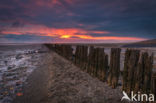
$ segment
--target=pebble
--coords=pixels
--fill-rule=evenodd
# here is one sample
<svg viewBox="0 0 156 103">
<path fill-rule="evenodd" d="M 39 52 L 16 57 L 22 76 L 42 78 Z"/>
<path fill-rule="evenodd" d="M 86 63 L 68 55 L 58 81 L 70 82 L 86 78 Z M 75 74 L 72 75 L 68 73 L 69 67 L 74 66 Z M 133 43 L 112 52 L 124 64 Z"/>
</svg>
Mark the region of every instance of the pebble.
<svg viewBox="0 0 156 103">
<path fill-rule="evenodd" d="M 11 67 L 6 68 L 9 70 L 13 68 Z"/>
<path fill-rule="evenodd" d="M 19 53 L 16 57 L 16 59 L 22 59 L 24 57 L 20 54 Z"/>
<path fill-rule="evenodd" d="M 15 95 L 20 96 L 24 95 L 22 94 L 24 93 L 18 93 Z"/>
</svg>

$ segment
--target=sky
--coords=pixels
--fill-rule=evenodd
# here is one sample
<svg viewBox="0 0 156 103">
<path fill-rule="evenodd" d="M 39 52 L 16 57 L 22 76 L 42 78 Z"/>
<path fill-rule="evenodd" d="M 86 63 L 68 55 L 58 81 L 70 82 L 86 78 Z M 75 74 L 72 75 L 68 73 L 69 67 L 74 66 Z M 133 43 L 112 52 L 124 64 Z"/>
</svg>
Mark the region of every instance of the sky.
<svg viewBox="0 0 156 103">
<path fill-rule="evenodd" d="M 132 42 L 136 42 L 151 39 L 156 39 L 156 0 L 0 0 L 0 43 L 115 43 Z"/>
</svg>

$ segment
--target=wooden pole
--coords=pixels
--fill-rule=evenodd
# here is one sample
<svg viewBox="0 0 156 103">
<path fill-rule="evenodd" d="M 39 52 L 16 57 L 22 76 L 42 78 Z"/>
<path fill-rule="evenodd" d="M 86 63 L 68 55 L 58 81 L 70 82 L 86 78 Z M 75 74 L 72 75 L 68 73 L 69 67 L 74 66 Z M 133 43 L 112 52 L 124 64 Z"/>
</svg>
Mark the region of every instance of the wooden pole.
<svg viewBox="0 0 156 103">
<path fill-rule="evenodd" d="M 119 48 L 112 48 L 111 51 L 110 65 L 110 69 L 108 79 L 108 83 L 111 87 L 112 85 L 112 88 L 116 88 L 118 84 L 118 81 L 120 73 L 120 55 L 121 49 Z"/>
</svg>

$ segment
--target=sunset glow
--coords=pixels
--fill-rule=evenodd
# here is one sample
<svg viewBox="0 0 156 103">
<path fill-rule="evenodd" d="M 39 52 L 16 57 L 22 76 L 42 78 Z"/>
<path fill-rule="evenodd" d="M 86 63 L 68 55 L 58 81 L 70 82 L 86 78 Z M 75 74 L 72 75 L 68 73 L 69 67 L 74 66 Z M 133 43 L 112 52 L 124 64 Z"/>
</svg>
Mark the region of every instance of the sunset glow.
<svg viewBox="0 0 156 103">
<path fill-rule="evenodd" d="M 156 10 L 155 12 L 156 7 L 154 6 L 155 2 L 147 2 L 146 0 L 136 1 L 129 1 L 121 0 L 117 1 L 109 0 L 110 1 L 104 0 L 73 0 L 29 0 L 24 1 L 22 0 L 10 0 L 12 1 L 4 0 L 0 0 L 0 42 L 19 42 L 17 43 L 24 42 L 60 42 L 64 41 L 69 42 L 89 42 L 93 41 L 98 43 L 99 41 L 104 43 L 111 42 L 135 42 L 150 39 L 156 38 L 155 32 L 156 32 L 155 26 Z"/>
<path fill-rule="evenodd" d="M 143 40 L 147 40 L 143 38 L 131 37 L 125 37 L 109 36 L 104 36 L 107 34 L 112 33 L 108 31 L 91 31 L 80 29 L 72 28 L 64 29 L 50 28 L 43 26 L 35 26 L 33 25 L 29 27 L 17 28 L 8 29 L 7 31 L 3 31 L 2 33 L 6 35 L 9 34 L 21 35 L 26 34 L 34 34 L 39 36 L 43 36 L 56 37 L 62 39 L 74 39 L 78 38 L 76 39 L 91 40 L 118 40 L 122 41 L 122 40 L 126 41 L 125 40 L 129 41 L 134 40 L 132 41 L 137 40 L 135 41 L 140 40 L 138 41 Z M 89 34 L 95 34 L 100 36 L 98 37 L 94 37 Z M 102 35 L 103 33 L 103 37 Z"/>
<path fill-rule="evenodd" d="M 59 38 L 70 38 L 70 35 L 63 35 Z"/>
</svg>

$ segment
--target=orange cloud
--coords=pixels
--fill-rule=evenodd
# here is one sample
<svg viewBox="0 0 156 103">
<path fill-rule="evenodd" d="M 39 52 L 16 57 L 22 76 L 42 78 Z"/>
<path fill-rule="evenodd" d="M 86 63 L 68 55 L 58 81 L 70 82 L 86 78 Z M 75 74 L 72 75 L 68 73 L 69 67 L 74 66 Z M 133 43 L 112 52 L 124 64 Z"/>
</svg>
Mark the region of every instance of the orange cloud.
<svg viewBox="0 0 156 103">
<path fill-rule="evenodd" d="M 31 26 L 27 26 L 19 28 L 8 28 L 5 30 L 1 32 L 4 34 L 18 34 L 16 35 L 25 34 L 34 34 L 46 36 L 59 36 L 66 35 L 70 35 L 70 37 L 78 34 L 80 35 L 84 35 L 90 33 L 103 34 L 107 34 L 111 32 L 105 31 L 91 31 L 75 28 L 67 28 L 63 29 L 53 28 L 49 28 L 44 26 L 40 26 L 32 25 Z"/>
<path fill-rule="evenodd" d="M 20 28 L 9 28 L 4 31 L 2 31 L 2 34 L 14 34 L 18 35 L 27 34 L 32 34 L 41 36 L 45 36 L 56 37 L 62 39 L 75 39 L 76 36 L 77 39 L 90 40 L 115 40 L 126 41 L 124 40 L 131 41 L 136 41 L 145 40 L 144 38 L 130 37 L 125 37 L 109 36 L 102 36 L 94 37 L 90 35 L 87 34 L 95 34 L 99 35 L 104 34 L 108 34 L 111 32 L 107 31 L 94 31 L 90 30 L 90 31 L 82 29 L 74 28 L 68 28 L 62 29 L 54 28 L 50 28 L 43 26 L 40 25 L 40 26 L 33 25 L 29 26 L 31 25 Z"/>
<path fill-rule="evenodd" d="M 75 35 L 72 37 L 77 37 L 81 39 L 92 40 L 122 40 L 120 41 L 125 40 L 123 41 L 128 40 L 140 40 L 138 41 L 142 40 L 146 40 L 144 38 L 130 37 L 120 37 L 110 36 L 96 37 L 91 36 L 87 35 Z M 68 35 L 65 35 L 66 38 L 71 38 L 66 36 Z"/>
</svg>

